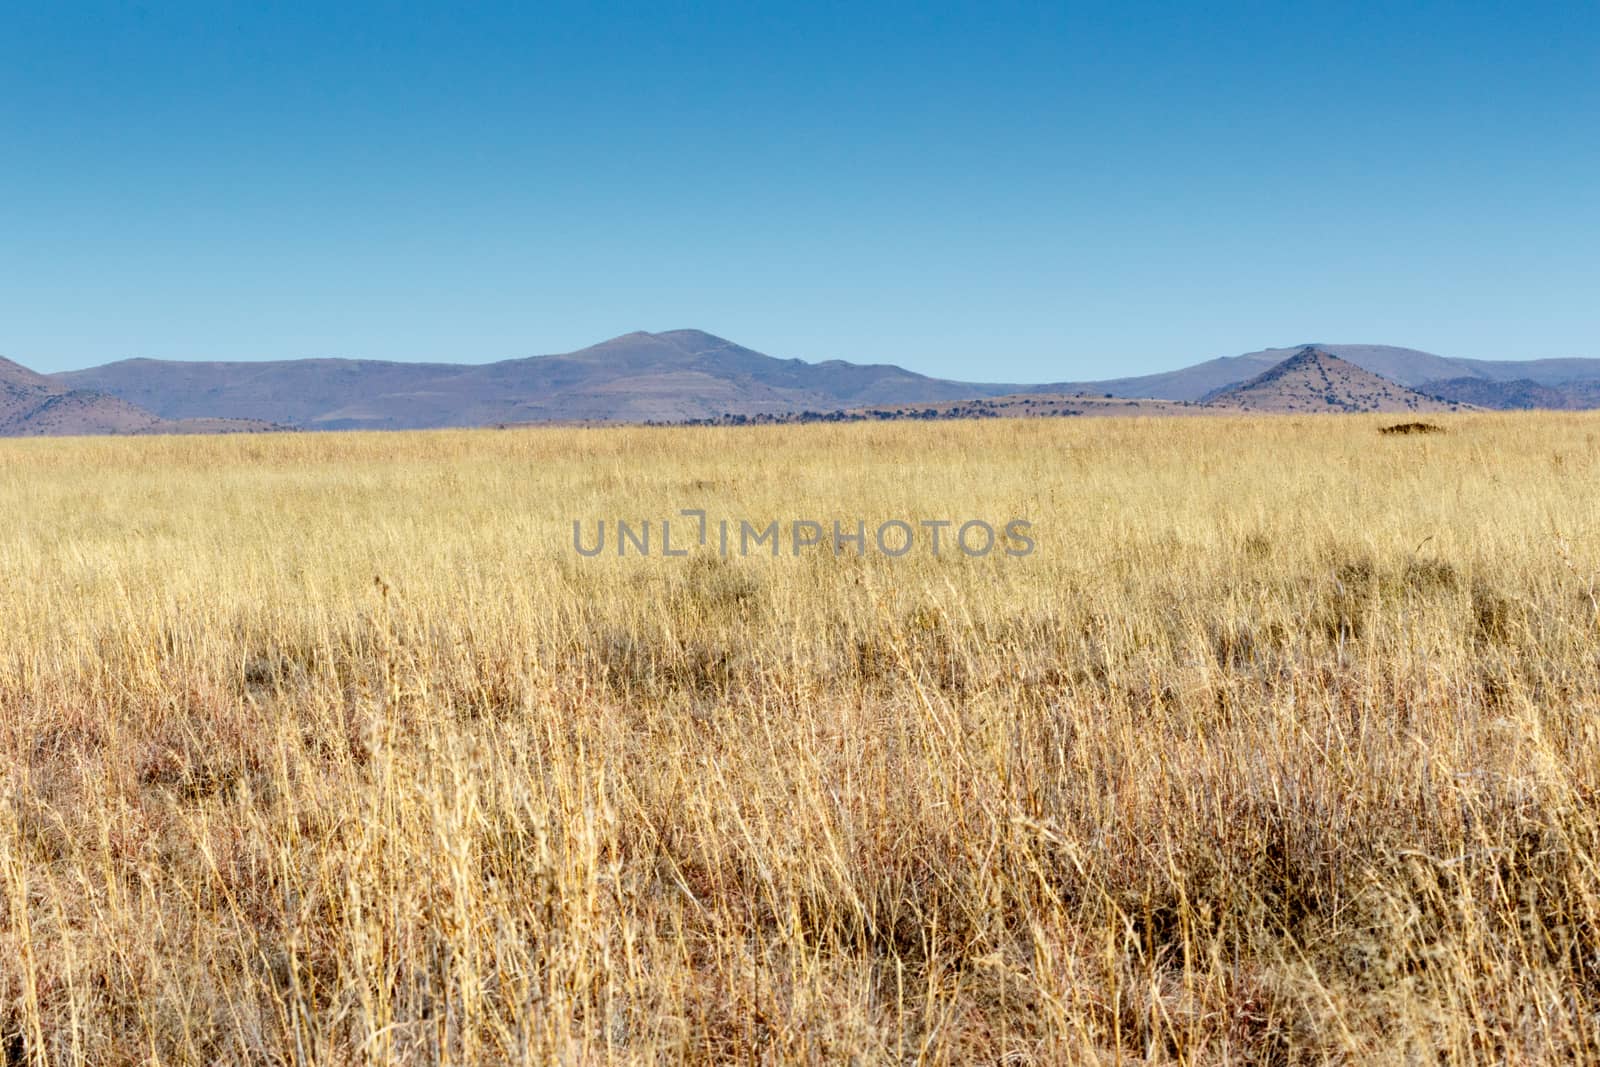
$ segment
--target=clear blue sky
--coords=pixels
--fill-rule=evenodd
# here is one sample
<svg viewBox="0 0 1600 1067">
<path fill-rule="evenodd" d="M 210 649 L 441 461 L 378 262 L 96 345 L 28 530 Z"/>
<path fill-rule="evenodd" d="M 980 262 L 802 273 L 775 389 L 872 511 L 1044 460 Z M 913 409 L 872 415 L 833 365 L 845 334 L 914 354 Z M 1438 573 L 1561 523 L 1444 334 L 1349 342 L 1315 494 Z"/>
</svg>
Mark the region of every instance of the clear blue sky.
<svg viewBox="0 0 1600 1067">
<path fill-rule="evenodd" d="M 1163 369 L 1214 356 L 1306 341 L 1391 343 L 1486 359 L 1600 354 L 1600 3 L 1164 4 L 528 4 L 508 5 L 11 2 L 0 9 L 0 353 L 47 371 L 135 356 L 240 359 L 332 356 L 477 362 L 573 349 L 628 330 L 700 327 L 781 357 L 897 362 L 928 373 L 984 380 L 1061 380 Z"/>
</svg>

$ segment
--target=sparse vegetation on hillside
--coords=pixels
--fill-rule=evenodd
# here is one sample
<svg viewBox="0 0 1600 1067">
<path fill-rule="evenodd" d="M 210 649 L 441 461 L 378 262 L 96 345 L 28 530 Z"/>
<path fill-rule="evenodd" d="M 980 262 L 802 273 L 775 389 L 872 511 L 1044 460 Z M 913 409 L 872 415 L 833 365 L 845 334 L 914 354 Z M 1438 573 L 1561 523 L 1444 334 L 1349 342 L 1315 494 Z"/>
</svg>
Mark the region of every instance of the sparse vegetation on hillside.
<svg viewBox="0 0 1600 1067">
<path fill-rule="evenodd" d="M 1447 434 L 1380 439 L 1378 417 L 1009 420 L 739 428 L 0 441 L 0 1062 L 37 1064 L 658 1062 L 1531 1063 L 1600 1061 L 1600 498 L 1600 419 L 1588 415 L 1440 415 Z M 753 519 L 1030 518 L 1038 550 L 1023 558 L 948 554 L 580 559 L 571 549 L 572 520 L 676 516 L 682 507 Z"/>
<path fill-rule="evenodd" d="M 1461 410 L 1461 404 L 1412 390 L 1309 344 L 1292 356 L 1251 379 L 1207 394 L 1204 402 L 1209 406 L 1245 412 L 1314 413 L 1428 412 Z"/>
<path fill-rule="evenodd" d="M 1040 418 L 1145 415 L 1195 415 L 1212 413 L 1198 406 L 1180 402 L 1083 394 L 1023 393 L 920 405 L 890 406 L 836 410 L 746 414 L 729 412 L 713 418 L 686 420 L 675 425 L 724 427 L 837 423 L 1036 417 Z"/>
</svg>

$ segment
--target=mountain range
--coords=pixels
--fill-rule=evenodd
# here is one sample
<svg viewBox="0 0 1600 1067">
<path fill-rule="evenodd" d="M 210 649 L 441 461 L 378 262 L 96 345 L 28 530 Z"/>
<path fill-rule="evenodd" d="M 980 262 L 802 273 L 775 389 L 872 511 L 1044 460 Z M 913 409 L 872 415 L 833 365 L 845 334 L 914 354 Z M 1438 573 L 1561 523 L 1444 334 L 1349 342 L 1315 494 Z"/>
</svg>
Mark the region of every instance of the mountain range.
<svg viewBox="0 0 1600 1067">
<path fill-rule="evenodd" d="M 860 405 L 950 400 L 1019 390 L 1017 386 L 972 385 L 927 377 L 891 365 L 775 359 L 699 330 L 681 330 L 659 333 L 633 332 L 572 353 L 473 365 L 404 363 L 321 359 L 274 362 L 178 362 L 135 359 L 56 376 L 63 384 L 113 395 L 172 419 L 221 415 L 281 422 L 308 429 L 399 429 L 557 421 L 679 421 L 733 412 L 774 413 L 807 408 L 835 409 Z"/>
<path fill-rule="evenodd" d="M 1063 381 L 1039 384 L 963 382 L 925 376 L 894 365 L 773 358 L 700 330 L 626 334 L 576 352 L 479 364 L 419 363 L 334 359 L 246 362 L 190 362 L 132 359 L 55 375 L 38 374 L 0 359 L 0 435 L 296 429 L 404 429 L 578 421 L 665 422 L 780 419 L 794 414 L 889 409 L 913 411 L 959 410 L 961 401 L 1027 396 L 1035 401 L 1001 404 L 1006 411 L 1076 413 L 1127 410 L 1113 405 L 1085 405 L 1083 397 L 1139 399 L 1152 414 L 1170 405 L 1269 411 L 1444 410 L 1450 406 L 1600 408 L 1600 359 L 1478 361 L 1382 345 L 1321 344 L 1272 349 L 1215 359 L 1165 373 L 1100 381 Z"/>
</svg>

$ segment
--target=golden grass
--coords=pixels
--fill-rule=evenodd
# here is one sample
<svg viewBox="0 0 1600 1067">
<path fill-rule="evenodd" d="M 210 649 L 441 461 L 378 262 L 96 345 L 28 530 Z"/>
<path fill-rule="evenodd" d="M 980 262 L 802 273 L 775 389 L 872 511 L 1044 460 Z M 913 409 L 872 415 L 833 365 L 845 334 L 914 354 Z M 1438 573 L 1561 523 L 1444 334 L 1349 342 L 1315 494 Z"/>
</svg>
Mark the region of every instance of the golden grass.
<svg viewBox="0 0 1600 1067">
<path fill-rule="evenodd" d="M 1600 418 L 1587 415 L 1441 416 L 1448 434 L 1384 439 L 1372 417 L 1059 421 L 0 442 L 0 1063 L 999 1062 L 1539 1062 L 1600 1059 Z M 1038 548 L 1030 557 L 578 558 L 570 548 L 572 519 L 659 518 L 689 506 L 737 519 L 1030 518 Z"/>
</svg>

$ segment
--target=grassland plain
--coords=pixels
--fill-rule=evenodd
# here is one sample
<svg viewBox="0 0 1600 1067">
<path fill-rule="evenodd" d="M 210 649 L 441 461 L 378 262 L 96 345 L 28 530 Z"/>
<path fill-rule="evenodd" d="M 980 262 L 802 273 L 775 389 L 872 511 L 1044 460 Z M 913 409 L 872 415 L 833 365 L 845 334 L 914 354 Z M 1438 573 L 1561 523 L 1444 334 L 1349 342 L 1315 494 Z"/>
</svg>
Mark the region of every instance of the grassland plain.
<svg viewBox="0 0 1600 1067">
<path fill-rule="evenodd" d="M 1600 415 L 1440 415 L 1447 434 L 1381 438 L 1375 417 L 1064 420 L 0 442 L 0 1062 L 38 1064 L 648 1062 L 1380 1063 L 1600 1061 Z M 1037 547 L 1029 557 L 881 556 L 578 558 L 571 521 L 669 516 L 686 506 L 749 519 L 1030 518 Z"/>
</svg>

